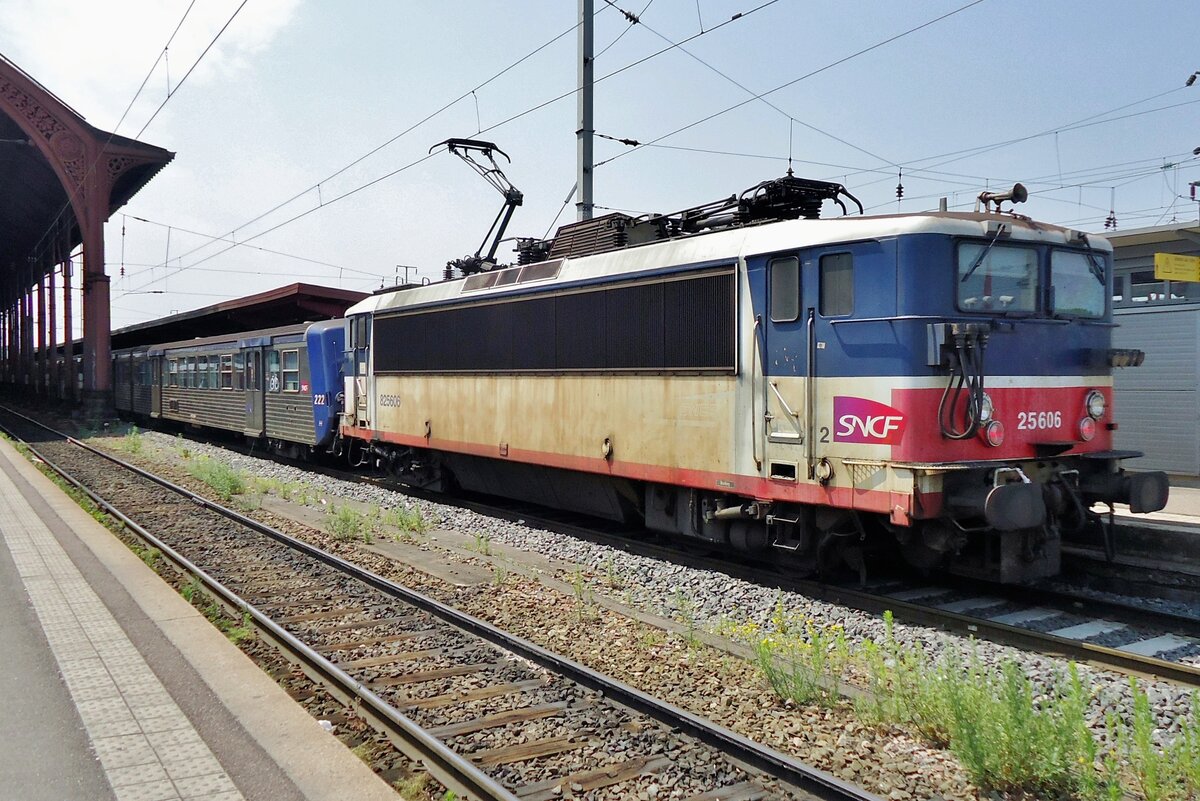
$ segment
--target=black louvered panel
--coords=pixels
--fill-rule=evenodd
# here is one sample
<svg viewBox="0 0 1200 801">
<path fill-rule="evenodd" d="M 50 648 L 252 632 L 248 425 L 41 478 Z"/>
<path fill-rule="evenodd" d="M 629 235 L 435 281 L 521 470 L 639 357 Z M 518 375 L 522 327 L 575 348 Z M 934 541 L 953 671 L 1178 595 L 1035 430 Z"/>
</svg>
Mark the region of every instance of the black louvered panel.
<svg viewBox="0 0 1200 801">
<path fill-rule="evenodd" d="M 418 372 L 633 371 L 656 372 L 666 370 L 732 371 L 735 367 L 734 276 L 729 273 L 546 296 L 375 318 L 375 367 L 378 372 Z"/>
<path fill-rule="evenodd" d="M 512 317 L 512 341 L 514 370 L 554 370 L 556 365 L 556 304 L 554 298 L 537 298 L 507 305 Z"/>
<path fill-rule="evenodd" d="M 735 364 L 733 313 L 733 274 L 724 274 L 689 280 L 672 281 L 665 284 L 666 368 L 671 369 L 732 369 Z"/>
<path fill-rule="evenodd" d="M 605 302 L 606 333 L 605 366 L 610 369 L 628 369 L 661 370 L 666 366 L 664 362 L 665 350 L 663 316 L 663 284 L 648 284 L 607 290 L 603 293 Z"/>
<path fill-rule="evenodd" d="M 489 304 L 488 305 L 460 308 L 444 314 L 448 329 L 438 329 L 431 332 L 435 338 L 445 338 L 454 345 L 454 354 L 446 361 L 460 370 L 481 370 L 508 371 L 513 369 L 513 316 L 507 304 Z"/>
<path fill-rule="evenodd" d="M 555 298 L 557 354 L 556 370 L 581 370 L 600 369 L 604 368 L 606 332 L 603 291 L 592 291 L 582 293 L 562 295 Z"/>
</svg>

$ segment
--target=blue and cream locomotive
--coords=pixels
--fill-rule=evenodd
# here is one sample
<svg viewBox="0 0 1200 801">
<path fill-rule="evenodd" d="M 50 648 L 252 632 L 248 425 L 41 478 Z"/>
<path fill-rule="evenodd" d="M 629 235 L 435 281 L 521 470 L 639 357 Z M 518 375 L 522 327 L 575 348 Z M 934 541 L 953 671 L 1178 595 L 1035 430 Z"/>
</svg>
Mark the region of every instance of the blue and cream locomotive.
<svg viewBox="0 0 1200 801">
<path fill-rule="evenodd" d="M 635 218 L 617 214 L 563 227 L 552 241 L 521 240 L 521 264 L 504 268 L 476 262 L 465 277 L 371 296 L 350 309 L 345 320 L 313 324 L 296 350 L 305 379 L 281 378 L 276 406 L 267 382 L 264 426 L 246 425 L 246 435 L 350 454 L 355 462 L 379 465 L 407 484 L 442 490 L 459 488 L 568 508 L 748 551 L 787 550 L 810 565 L 859 564 L 868 550 L 898 551 L 914 565 L 1011 583 L 1057 573 L 1062 533 L 1104 523 L 1092 506 L 1124 502 L 1136 513 L 1162 509 L 1169 493 L 1165 474 L 1124 472 L 1120 461 L 1137 453 L 1113 451 L 1112 369 L 1137 364 L 1139 354 L 1111 348 L 1111 248 L 1104 240 L 997 209 L 1014 194 L 982 196 L 983 210 L 818 219 L 822 203 L 856 201 L 839 185 L 786 177 L 718 203 L 671 215 Z M 309 427 L 300 433 L 298 417 L 272 429 L 273 408 L 307 403 L 313 408 Z M 179 397 L 179 410 L 154 410 L 169 419 L 208 424 Z M 157 355 L 160 372 L 175 346 L 118 355 L 118 359 Z M 238 339 L 268 357 L 275 345 L 249 333 Z"/>
</svg>

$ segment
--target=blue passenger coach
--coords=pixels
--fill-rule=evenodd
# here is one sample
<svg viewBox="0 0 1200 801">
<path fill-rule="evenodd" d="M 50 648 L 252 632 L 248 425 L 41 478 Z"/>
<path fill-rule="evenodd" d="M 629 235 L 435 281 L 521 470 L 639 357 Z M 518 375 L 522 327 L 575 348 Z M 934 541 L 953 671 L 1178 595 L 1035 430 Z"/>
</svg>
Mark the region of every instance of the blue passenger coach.
<svg viewBox="0 0 1200 801">
<path fill-rule="evenodd" d="M 117 388 L 113 395 L 118 413 L 228 431 L 260 442 L 277 453 L 296 457 L 335 446 L 341 387 L 342 352 L 345 345 L 345 321 L 338 320 L 180 341 L 113 352 Z"/>
</svg>

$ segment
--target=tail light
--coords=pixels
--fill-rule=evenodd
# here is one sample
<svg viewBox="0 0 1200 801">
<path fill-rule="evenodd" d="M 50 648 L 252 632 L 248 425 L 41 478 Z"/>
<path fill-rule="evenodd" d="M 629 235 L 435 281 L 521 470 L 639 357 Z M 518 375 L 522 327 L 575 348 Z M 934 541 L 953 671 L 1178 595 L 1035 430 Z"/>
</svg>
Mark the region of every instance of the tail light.
<svg viewBox="0 0 1200 801">
<path fill-rule="evenodd" d="M 1086 416 L 1079 421 L 1078 428 L 1078 434 L 1081 440 L 1085 442 L 1091 441 L 1095 435 L 1097 426 L 1094 418 L 1090 416 Z"/>
<path fill-rule="evenodd" d="M 1005 432 L 1003 424 L 998 420 L 991 420 L 981 428 L 981 435 L 987 444 L 992 447 L 998 447 L 1003 444 L 1005 436 Z"/>
</svg>

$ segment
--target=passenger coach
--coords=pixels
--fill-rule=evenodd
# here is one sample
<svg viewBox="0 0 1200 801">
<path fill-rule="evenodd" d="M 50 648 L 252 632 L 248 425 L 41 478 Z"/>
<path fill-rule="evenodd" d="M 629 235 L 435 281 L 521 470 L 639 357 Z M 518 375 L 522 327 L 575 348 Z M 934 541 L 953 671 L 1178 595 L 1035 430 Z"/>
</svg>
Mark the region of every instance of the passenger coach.
<svg viewBox="0 0 1200 801">
<path fill-rule="evenodd" d="M 261 442 L 278 453 L 299 457 L 317 449 L 327 449 L 335 446 L 338 394 L 341 390 L 341 361 L 345 342 L 344 321 L 339 320 L 190 340 L 115 352 L 114 357 L 114 397 L 118 412 L 236 433 Z"/>
</svg>

